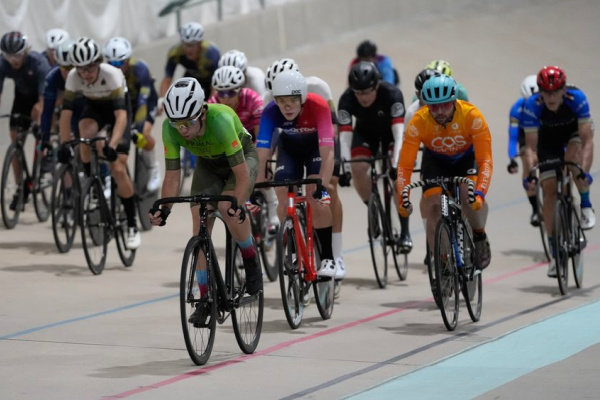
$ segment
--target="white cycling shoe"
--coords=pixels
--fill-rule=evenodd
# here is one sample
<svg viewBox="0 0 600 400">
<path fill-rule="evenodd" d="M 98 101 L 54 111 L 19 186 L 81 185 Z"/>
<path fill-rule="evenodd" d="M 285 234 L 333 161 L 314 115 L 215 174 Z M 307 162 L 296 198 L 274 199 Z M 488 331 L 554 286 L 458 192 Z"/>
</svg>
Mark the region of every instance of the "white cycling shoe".
<svg viewBox="0 0 600 400">
<path fill-rule="evenodd" d="M 336 261 L 336 272 L 334 278 L 336 280 L 342 280 L 346 277 L 346 272 L 344 262 L 342 258 L 337 258 Z"/>
<path fill-rule="evenodd" d="M 321 261 L 321 268 L 317 271 L 317 276 L 324 277 L 334 277 L 336 273 L 336 263 L 331 259 L 325 259 Z"/>
<path fill-rule="evenodd" d="M 132 227 L 131 226 L 128 230 L 128 235 L 126 241 L 126 245 L 127 249 L 132 250 L 134 250 L 138 248 L 141 244 L 141 236 L 139 232 L 136 228 Z"/>
<path fill-rule="evenodd" d="M 149 174 L 150 176 L 146 187 L 148 191 L 149 192 L 153 192 L 159 189 L 161 182 L 161 177 L 158 160 L 157 162 L 156 160 L 153 165 L 149 170 Z"/>
<path fill-rule="evenodd" d="M 596 221 L 594 209 L 590 207 L 582 207 L 581 210 L 581 227 L 583 230 L 587 230 L 592 229 L 595 225 Z"/>
</svg>

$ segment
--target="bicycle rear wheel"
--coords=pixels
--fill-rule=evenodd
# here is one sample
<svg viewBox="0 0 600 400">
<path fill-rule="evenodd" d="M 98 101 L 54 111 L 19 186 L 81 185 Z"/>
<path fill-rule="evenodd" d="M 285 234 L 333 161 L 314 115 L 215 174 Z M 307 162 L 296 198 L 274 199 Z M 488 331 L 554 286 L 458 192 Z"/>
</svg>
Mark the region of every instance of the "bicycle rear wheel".
<svg viewBox="0 0 600 400">
<path fill-rule="evenodd" d="M 556 273 L 560 291 L 563 296 L 568 292 L 568 271 L 570 238 L 569 231 L 569 224 L 567 218 L 565 206 L 561 200 L 557 200 L 556 202 L 554 218 L 554 238 L 556 245 L 555 251 Z"/>
<path fill-rule="evenodd" d="M 463 236 L 463 271 L 461 285 L 462 292 L 464 297 L 469 315 L 474 323 L 480 320 L 482 309 L 482 272 L 476 268 L 474 258 L 475 250 L 474 252 L 473 233 L 468 221 L 465 217 L 462 222 Z"/>
<path fill-rule="evenodd" d="M 439 297 L 437 287 L 436 272 L 432 253 L 426 239 L 426 255 L 425 262 L 427 267 L 430 286 L 433 297 L 436 304 L 441 309 L 441 301 Z"/>
<path fill-rule="evenodd" d="M 242 291 L 242 284 L 238 284 L 234 283 L 233 294 L 234 308 L 232 311 L 232 322 L 236 340 L 240 348 L 244 353 L 249 354 L 254 352 L 259 342 L 262 330 L 264 302 L 264 291 L 260 291 L 258 294 L 250 295 Z M 235 253 L 233 259 L 241 258 L 241 251 L 237 245 L 233 248 Z"/>
<path fill-rule="evenodd" d="M 277 262 L 279 269 L 279 280 L 283 306 L 285 315 L 289 325 L 293 329 L 297 329 L 300 325 L 302 320 L 304 307 L 302 300 L 303 279 L 300 274 L 300 268 L 301 258 L 297 251 L 297 246 L 295 238 L 295 230 L 293 226 L 293 221 L 291 217 L 286 217 L 278 232 L 277 245 Z"/>
<path fill-rule="evenodd" d="M 457 325 L 459 309 L 459 282 L 456 267 L 456 262 L 451 230 L 447 223 L 442 218 L 436 227 L 434 261 L 436 277 L 436 288 L 440 302 L 440 309 L 444 324 L 449 331 L 453 331 Z"/>
<path fill-rule="evenodd" d="M 583 261 L 582 252 L 585 245 L 585 237 L 580 225 L 580 216 L 579 207 L 573 204 L 570 208 L 571 212 L 570 219 L 570 227 L 571 239 L 570 239 L 572 247 L 570 253 L 571 264 L 572 264 L 574 280 L 577 288 L 582 287 L 583 277 Z"/>
<path fill-rule="evenodd" d="M 115 194 L 115 207 L 113 214 L 114 229 L 117 248 L 120 259 L 125 267 L 129 267 L 133 264 L 136 254 L 136 249 L 128 249 L 126 245 L 128 230 L 128 225 L 127 218 L 124 207 L 122 204 L 119 196 Z M 113 184 L 112 190 L 116 191 L 116 186 Z"/>
<path fill-rule="evenodd" d="M 103 188 L 98 180 L 91 178 L 84 183 L 80 205 L 80 222 L 82 238 L 82 243 L 87 263 L 89 268 L 94 275 L 102 273 L 105 265 L 107 253 L 107 231 L 108 207 L 104 198 Z"/>
<path fill-rule="evenodd" d="M 377 282 L 380 288 L 385 288 L 387 282 L 388 264 L 387 255 L 394 250 L 387 245 L 387 240 L 385 237 L 387 230 L 386 231 L 385 213 L 380 199 L 378 195 L 371 193 L 368 204 L 368 234 L 372 260 Z"/>
<path fill-rule="evenodd" d="M 138 214 L 140 230 L 144 231 L 148 231 L 152 229 L 152 225 L 148 216 L 148 212 L 152 207 L 153 203 L 158 199 L 159 194 L 158 190 L 151 192 L 147 191 L 147 186 L 150 176 L 150 169 L 152 166 L 145 162 L 142 154 L 142 150 L 136 148 L 135 163 L 135 170 L 134 174 L 135 178 L 134 182 L 136 197 L 136 209 Z"/>
<path fill-rule="evenodd" d="M 38 221 L 43 222 L 47 221 L 50 215 L 53 180 L 53 168 L 46 172 L 42 171 L 42 164 L 43 154 L 36 151 L 36 155 L 33 167 L 33 189 L 32 191 L 34 207 Z"/>
<path fill-rule="evenodd" d="M 321 278 L 317 276 L 315 281 L 312 284 L 316 303 L 319 313 L 324 320 L 331 318 L 334 306 L 335 291 L 335 280 L 332 278 Z M 320 265 L 321 261 L 321 248 L 320 243 L 318 240 L 318 236 L 315 235 L 314 241 L 314 245 L 315 265 Z"/>
<path fill-rule="evenodd" d="M 76 194 L 78 190 L 74 188 L 76 184 L 76 179 L 71 165 L 62 165 L 57 171 L 53 181 L 51 203 L 52 227 L 55 244 L 60 253 L 65 253 L 71 250 L 76 232 L 78 219 L 77 214 L 78 203 L 76 198 Z"/>
<path fill-rule="evenodd" d="M 6 228 L 10 229 L 14 228 L 17 223 L 24 204 L 24 185 L 25 179 L 23 165 L 19 152 L 15 144 L 11 144 L 7 150 L 3 165 L 1 184 L 1 197 L 0 202 L 3 222 Z"/>
<path fill-rule="evenodd" d="M 189 356 L 196 365 L 203 365 L 208 361 L 214 344 L 217 318 L 217 295 L 215 278 L 210 267 L 210 260 L 206 247 L 198 236 L 194 236 L 189 240 L 184 252 L 180 280 L 180 314 L 184 339 Z M 208 298 L 201 299 L 195 271 L 198 257 L 207 257 Z M 194 312 L 198 304 L 209 307 L 209 314 L 203 324 L 194 324 L 187 321 Z"/>
<path fill-rule="evenodd" d="M 253 221 L 255 233 L 255 239 L 258 235 L 261 239 L 256 241 L 261 257 L 264 270 L 270 282 L 273 282 L 277 280 L 279 272 L 276 261 L 276 250 L 273 248 L 276 240 L 274 236 L 268 232 L 268 225 L 269 221 L 268 216 L 268 207 L 265 199 L 261 192 L 256 192 L 257 203 L 261 208 Z"/>
</svg>

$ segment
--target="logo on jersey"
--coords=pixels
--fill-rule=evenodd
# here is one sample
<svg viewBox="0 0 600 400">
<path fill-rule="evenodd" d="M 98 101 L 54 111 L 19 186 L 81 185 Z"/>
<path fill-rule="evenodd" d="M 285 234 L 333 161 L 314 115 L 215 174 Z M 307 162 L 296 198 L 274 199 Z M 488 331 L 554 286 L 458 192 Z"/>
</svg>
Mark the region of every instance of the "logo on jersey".
<svg viewBox="0 0 600 400">
<path fill-rule="evenodd" d="M 340 110 L 338 113 L 338 120 L 341 125 L 350 125 L 352 122 L 351 116 L 348 111 L 344 110 Z"/>
<path fill-rule="evenodd" d="M 454 130 L 458 130 L 459 126 L 458 123 L 454 123 L 451 125 L 451 129 Z"/>
<path fill-rule="evenodd" d="M 481 118 L 475 118 L 473 121 L 472 125 L 472 129 L 474 130 L 478 130 L 482 128 L 483 126 L 483 122 Z"/>
<path fill-rule="evenodd" d="M 234 148 L 234 149 L 238 147 L 239 146 L 239 142 L 237 139 L 233 141 L 232 144 L 232 148 Z"/>
<path fill-rule="evenodd" d="M 465 146 L 467 143 L 466 139 L 462 136 L 458 136 L 452 137 L 451 136 L 439 137 L 434 138 L 431 142 L 434 151 L 442 153 L 448 152 L 455 151 Z"/>
<path fill-rule="evenodd" d="M 164 145 L 164 152 L 165 156 L 167 153 L 167 147 L 168 146 Z"/>
<path fill-rule="evenodd" d="M 419 134 L 418 130 L 415 125 L 410 125 L 408 131 L 408 135 L 412 137 L 417 137 Z"/>
<path fill-rule="evenodd" d="M 400 117 L 404 115 L 405 111 L 404 107 L 402 103 L 394 103 L 391 108 L 391 115 L 393 118 Z"/>
</svg>

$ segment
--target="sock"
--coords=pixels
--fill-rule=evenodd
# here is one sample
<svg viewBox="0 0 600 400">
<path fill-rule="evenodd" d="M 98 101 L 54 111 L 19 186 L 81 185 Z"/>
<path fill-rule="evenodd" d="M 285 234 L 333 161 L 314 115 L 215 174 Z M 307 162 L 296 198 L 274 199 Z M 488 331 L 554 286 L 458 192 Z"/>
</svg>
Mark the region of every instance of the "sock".
<svg viewBox="0 0 600 400">
<path fill-rule="evenodd" d="M 316 229 L 315 230 L 321 245 L 321 259 L 333 259 L 332 240 L 332 228 L 330 225 L 329 227 Z"/>
<path fill-rule="evenodd" d="M 473 229 L 473 237 L 474 241 L 478 241 L 483 240 L 487 237 L 484 229 L 478 230 Z"/>
<path fill-rule="evenodd" d="M 107 163 L 105 162 L 100 162 L 99 165 L 99 175 L 102 177 L 106 177 L 110 175 L 110 171 Z"/>
<path fill-rule="evenodd" d="M 334 259 L 342 258 L 342 234 L 343 233 L 340 232 L 336 233 L 332 233 L 332 247 Z"/>
<path fill-rule="evenodd" d="M 196 272 L 196 277 L 198 285 L 200 292 L 200 297 L 206 297 L 208 291 L 207 278 L 207 274 L 206 270 L 200 270 L 196 269 L 195 274 Z"/>
<path fill-rule="evenodd" d="M 89 177 L 91 173 L 91 163 L 86 163 L 82 162 L 82 165 L 85 176 L 87 176 Z"/>
<path fill-rule="evenodd" d="M 401 216 L 398 217 L 400 217 L 401 231 L 401 236 L 410 236 L 409 229 L 409 218 L 407 217 L 405 218 Z"/>
<path fill-rule="evenodd" d="M 247 239 L 243 241 L 239 241 L 237 242 L 240 248 L 243 260 L 244 259 L 251 259 L 256 257 L 256 252 L 255 252 L 251 235 L 249 235 Z"/>
<path fill-rule="evenodd" d="M 122 203 L 124 208 L 128 223 L 128 227 L 132 227 L 135 228 L 136 226 L 135 202 L 134 196 L 130 196 L 132 197 L 126 198 L 120 197 Z"/>
<path fill-rule="evenodd" d="M 592 206 L 589 198 L 589 190 L 585 192 L 580 192 L 581 202 L 581 207 L 584 208 L 590 207 Z"/>
<path fill-rule="evenodd" d="M 548 241 L 551 253 L 554 258 L 556 254 L 555 251 L 554 241 L 552 236 L 548 236 Z"/>
<path fill-rule="evenodd" d="M 532 207 L 532 209 L 533 213 L 537 214 L 539 213 L 539 209 L 537 200 L 537 196 L 528 196 L 528 199 Z"/>
</svg>

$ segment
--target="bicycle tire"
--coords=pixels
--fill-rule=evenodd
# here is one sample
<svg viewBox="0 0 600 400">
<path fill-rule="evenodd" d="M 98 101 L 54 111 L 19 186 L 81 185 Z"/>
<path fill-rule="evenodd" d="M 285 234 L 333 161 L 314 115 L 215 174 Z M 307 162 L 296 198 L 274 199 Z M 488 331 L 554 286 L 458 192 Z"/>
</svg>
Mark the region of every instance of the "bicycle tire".
<svg viewBox="0 0 600 400">
<path fill-rule="evenodd" d="M 566 295 L 568 291 L 568 274 L 569 252 L 569 234 L 568 221 L 566 217 L 566 212 L 564 203 L 560 199 L 556 201 L 554 220 L 554 238 L 556 245 L 555 252 L 556 268 L 556 272 L 559 288 L 562 295 Z"/>
<path fill-rule="evenodd" d="M 461 285 L 462 292 L 464 297 L 469 315 L 472 321 L 476 322 L 480 320 L 482 309 L 482 272 L 475 267 L 473 235 L 471 227 L 467 219 L 463 218 L 461 226 L 463 230 L 463 271 Z"/>
<path fill-rule="evenodd" d="M 80 200 L 80 223 L 83 249 L 88 266 L 91 272 L 95 275 L 101 274 L 105 265 L 107 254 L 107 246 L 108 238 L 106 222 L 108 218 L 108 207 L 105 200 L 102 186 L 99 180 L 90 178 L 83 184 L 82 196 Z"/>
<path fill-rule="evenodd" d="M 208 360 L 211 354 L 215 339 L 216 326 L 217 320 L 217 297 L 216 284 L 214 275 L 210 269 L 210 258 L 207 251 L 206 246 L 198 236 L 194 236 L 188 241 L 184 253 L 180 278 L 180 313 L 183 335 L 186 348 L 191 359 L 196 365 L 204 365 Z M 197 260 L 201 256 L 207 257 L 207 277 L 209 285 L 209 292 L 208 299 L 201 300 L 195 272 Z M 210 314 L 206 323 L 202 325 L 196 325 L 188 322 L 189 318 L 195 310 L 196 305 L 201 301 L 208 302 L 210 309 Z"/>
<path fill-rule="evenodd" d="M 571 204 L 570 208 L 571 212 L 570 219 L 571 247 L 570 256 L 575 284 L 577 288 L 581 288 L 583 281 L 583 261 L 582 252 L 585 245 L 585 241 L 583 233 L 581 229 L 579 207 Z"/>
<path fill-rule="evenodd" d="M 309 306 L 313 296 L 313 292 L 312 288 L 313 282 L 306 280 L 306 270 L 307 269 L 303 268 L 300 274 L 301 278 L 300 283 L 302 298 L 302 302 L 305 307 Z M 306 238 L 306 208 L 304 204 L 301 203 L 296 205 L 296 213 L 301 231 L 301 235 Z M 320 253 L 317 247 L 318 241 L 318 236 L 313 233 L 314 242 L 313 240 L 314 248 L 313 254 L 315 254 L 315 265 L 320 265 Z"/>
<path fill-rule="evenodd" d="M 330 319 L 334 308 L 335 290 L 335 280 L 332 278 L 321 278 L 317 276 L 315 281 L 312 283 L 315 300 L 319 313 L 324 320 Z M 320 265 L 321 259 L 320 255 L 321 253 L 321 247 L 317 235 L 314 236 L 314 249 L 313 253 L 315 256 L 315 265 Z"/>
<path fill-rule="evenodd" d="M 386 235 L 389 239 L 388 243 L 391 249 L 392 258 L 394 266 L 400 281 L 406 281 L 408 270 L 408 253 L 405 254 L 401 253 L 400 245 L 399 241 L 401 228 L 400 218 L 395 206 L 391 204 L 395 201 L 393 196 L 394 190 L 392 186 L 392 181 L 385 177 L 383 180 L 385 187 L 385 207 L 387 218 L 386 220 L 387 224 L 388 234 Z M 403 256 L 403 262 L 399 260 L 400 256 Z"/>
<path fill-rule="evenodd" d="M 128 249 L 126 245 L 128 230 L 128 224 L 125 211 L 120 199 L 119 196 L 115 195 L 115 208 L 112 212 L 114 225 L 113 228 L 119 257 L 125 267 L 129 267 L 132 266 L 136 255 L 136 249 Z M 114 184 L 112 190 L 116 191 Z"/>
<path fill-rule="evenodd" d="M 261 192 L 254 193 L 257 197 L 257 202 L 260 207 L 259 211 L 255 218 L 253 216 L 253 229 L 255 233 L 255 238 L 260 255 L 262 260 L 263 268 L 270 282 L 274 282 L 277 280 L 279 270 L 276 261 L 276 252 L 273 248 L 277 238 L 270 237 L 267 226 L 269 222 L 268 215 L 268 208 L 267 203 Z"/>
<path fill-rule="evenodd" d="M 241 292 L 243 284 L 234 284 L 233 291 L 234 307 L 232 311 L 232 320 L 233 328 L 237 343 L 242 351 L 247 354 L 253 353 L 257 348 L 260 338 L 262 330 L 264 307 L 264 291 L 261 290 L 259 293 L 252 296 Z M 233 250 L 241 256 L 241 252 L 237 244 Z M 237 258 L 234 253 L 233 261 Z"/>
<path fill-rule="evenodd" d="M 241 252 L 237 251 L 234 254 L 233 263 L 234 263 L 233 267 L 234 275 L 234 284 L 241 286 L 245 283 L 245 270 L 242 257 Z M 236 242 L 235 247 L 238 248 L 238 244 Z"/>
<path fill-rule="evenodd" d="M 16 225 L 23 207 L 24 197 L 24 184 L 25 180 L 24 175 L 23 161 L 20 155 L 16 144 L 12 143 L 7 150 L 3 164 L 1 184 L 1 200 L 0 198 L 2 218 L 4 224 L 7 229 L 13 229 Z M 21 167 L 20 180 L 17 176 L 14 167 L 14 162 L 18 162 Z M 14 210 L 9 209 L 15 195 L 19 196 Z"/>
<path fill-rule="evenodd" d="M 388 262 L 387 257 L 389 252 L 394 250 L 389 249 L 385 236 L 387 231 L 384 212 L 379 195 L 372 193 L 369 198 L 368 207 L 368 235 L 372 261 L 376 280 L 379 287 L 383 289 L 387 285 L 388 267 Z"/>
<path fill-rule="evenodd" d="M 548 262 L 550 262 L 552 257 L 549 244 L 546 228 L 545 222 L 543 216 L 543 205 L 540 185 L 538 183 L 537 194 L 537 198 L 539 214 L 539 229 L 542 243 L 545 257 Z"/>
<path fill-rule="evenodd" d="M 277 241 L 277 262 L 279 270 L 279 280 L 283 307 L 287 322 L 292 329 L 297 329 L 300 325 L 302 321 L 304 306 L 302 299 L 303 279 L 300 273 L 301 258 L 296 254 L 297 246 L 295 236 L 295 232 L 292 217 L 286 217 L 278 232 Z"/>
<path fill-rule="evenodd" d="M 43 172 L 41 167 L 42 165 L 43 154 L 36 150 L 36 154 L 33 165 L 32 172 L 32 177 L 33 183 L 32 194 L 35 213 L 39 222 L 46 222 L 50 216 L 51 212 L 52 186 L 52 169 L 47 172 Z"/>
<path fill-rule="evenodd" d="M 56 172 L 52 187 L 51 208 L 51 218 L 54 241 L 59 252 L 64 253 L 69 252 L 72 247 L 76 233 L 79 219 L 77 214 L 78 202 L 76 196 L 77 190 L 74 189 L 76 185 L 76 175 L 73 174 L 73 167 L 69 164 L 60 167 Z M 65 187 L 65 182 L 66 177 L 70 177 L 71 183 L 70 195 L 64 192 L 69 189 Z M 70 202 L 66 202 L 66 197 L 70 197 Z"/>
<path fill-rule="evenodd" d="M 435 304 L 441 309 L 441 302 L 437 290 L 435 267 L 434 263 L 432 263 L 432 254 L 429 248 L 429 246 L 426 239 L 426 264 L 428 272 L 428 276 L 431 290 L 434 300 Z"/>
<path fill-rule="evenodd" d="M 453 331 L 457 326 L 459 310 L 459 281 L 456 269 L 456 263 L 451 228 L 442 218 L 438 223 L 436 228 L 434 262 L 436 273 L 436 288 L 440 301 L 440 309 L 444 324 L 449 331 Z"/>
<path fill-rule="evenodd" d="M 147 191 L 147 184 L 150 176 L 148 168 L 151 168 L 142 161 L 141 150 L 136 149 L 134 173 L 134 182 L 136 197 L 136 209 L 139 220 L 139 226 L 141 231 L 148 231 L 152 229 L 152 225 L 148 216 L 149 211 L 152 207 L 153 203 L 158 199 L 159 195 L 158 190 L 151 192 Z"/>
</svg>

